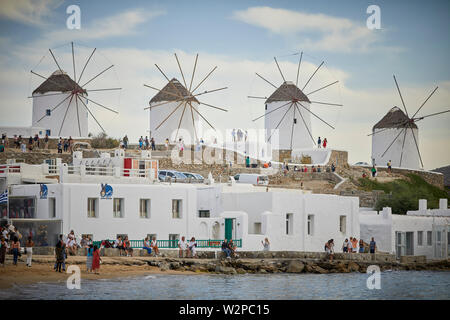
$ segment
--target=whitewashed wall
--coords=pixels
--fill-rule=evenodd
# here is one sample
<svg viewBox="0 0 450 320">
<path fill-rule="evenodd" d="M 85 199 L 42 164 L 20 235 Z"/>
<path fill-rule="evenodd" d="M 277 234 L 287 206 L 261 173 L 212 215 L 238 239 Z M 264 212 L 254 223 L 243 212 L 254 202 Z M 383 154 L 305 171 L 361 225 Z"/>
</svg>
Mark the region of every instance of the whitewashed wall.
<svg viewBox="0 0 450 320">
<path fill-rule="evenodd" d="M 401 133 L 396 140 L 383 157 L 382 156 L 388 147 L 398 134 L 400 133 L 401 129 L 392 128 L 379 133 L 374 134 L 372 137 L 372 159 L 375 159 L 375 164 L 381 166 L 386 166 L 387 162 L 391 159 L 392 166 L 413 169 L 418 169 L 421 167 L 419 157 L 412 133 L 411 129 L 407 129 L 403 151 L 402 163 L 400 167 L 400 158 L 403 144 L 404 133 Z M 417 129 L 413 129 L 417 142 L 420 148 L 418 131 Z M 384 129 L 375 129 L 376 132 Z"/>
<path fill-rule="evenodd" d="M 42 97 L 42 94 L 36 93 L 33 97 L 32 126 L 36 126 L 51 130 L 50 136 L 55 137 L 63 136 L 64 137 L 80 137 L 78 125 L 77 110 L 75 99 L 70 102 L 70 97 L 52 112 L 50 116 L 44 117 L 41 121 L 37 122 L 40 119 L 45 115 L 47 109 L 52 109 L 70 94 L 67 93 Z M 78 100 L 78 108 L 81 132 L 81 137 L 87 137 L 88 133 L 88 112 L 82 103 Z M 83 100 L 94 115 L 96 107 L 88 103 L 86 99 Z M 59 133 L 67 109 L 67 113 L 62 130 L 60 135 Z M 48 92 L 43 95 L 57 94 L 61 92 Z M 96 117 L 100 123 L 101 123 L 101 118 Z M 45 129 L 43 134 L 45 135 Z"/>
<path fill-rule="evenodd" d="M 282 150 L 291 149 L 291 142 L 292 126 L 294 119 L 294 113 L 291 109 L 286 115 L 278 128 L 279 129 L 278 136 L 275 133 L 269 142 L 275 143 L 277 140 L 279 144 L 278 148 L 274 145 L 273 148 Z M 292 142 L 292 149 L 299 149 L 312 148 L 314 145 L 302 119 L 297 109 L 295 111 L 295 117 L 297 121 L 294 127 Z M 266 142 L 271 134 L 271 130 L 275 130 L 275 129 L 290 105 L 289 103 L 288 105 L 277 110 L 265 116 Z M 310 113 L 300 106 L 301 113 L 309 130 L 313 133 L 311 125 Z M 267 104 L 267 109 L 265 113 L 270 112 L 288 102 L 286 101 L 275 101 Z M 301 102 L 309 111 L 310 104 L 303 101 Z"/>
</svg>

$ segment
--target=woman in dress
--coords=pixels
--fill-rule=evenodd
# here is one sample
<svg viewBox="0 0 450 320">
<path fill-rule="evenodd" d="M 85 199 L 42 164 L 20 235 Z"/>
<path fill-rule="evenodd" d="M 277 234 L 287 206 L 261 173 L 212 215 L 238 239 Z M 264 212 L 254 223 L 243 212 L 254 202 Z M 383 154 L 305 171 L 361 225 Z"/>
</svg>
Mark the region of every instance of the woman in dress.
<svg viewBox="0 0 450 320">
<path fill-rule="evenodd" d="M 92 270 L 95 274 L 99 274 L 100 264 L 101 259 L 100 256 L 100 251 L 96 245 L 93 247 L 94 253 L 93 251 L 92 269 Z"/>
<path fill-rule="evenodd" d="M 93 256 L 94 249 L 92 244 L 90 244 L 87 249 L 87 257 L 86 264 L 87 272 L 92 272 Z"/>
<path fill-rule="evenodd" d="M 264 241 L 265 242 L 261 241 L 261 242 L 263 246 L 263 251 L 269 251 L 270 249 L 270 243 L 267 237 L 266 237 Z"/>
</svg>

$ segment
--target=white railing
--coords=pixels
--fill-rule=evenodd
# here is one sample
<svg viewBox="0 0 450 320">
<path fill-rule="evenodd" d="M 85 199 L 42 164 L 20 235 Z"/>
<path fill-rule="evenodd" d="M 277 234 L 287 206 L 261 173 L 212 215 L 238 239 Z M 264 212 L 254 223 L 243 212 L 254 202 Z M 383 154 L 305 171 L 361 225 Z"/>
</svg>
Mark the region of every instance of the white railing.
<svg viewBox="0 0 450 320">
<path fill-rule="evenodd" d="M 8 174 L 15 173 L 19 173 L 21 172 L 20 168 L 20 164 L 3 164 L 1 165 L 0 166 L 0 177 L 3 177 L 7 175 Z"/>
</svg>

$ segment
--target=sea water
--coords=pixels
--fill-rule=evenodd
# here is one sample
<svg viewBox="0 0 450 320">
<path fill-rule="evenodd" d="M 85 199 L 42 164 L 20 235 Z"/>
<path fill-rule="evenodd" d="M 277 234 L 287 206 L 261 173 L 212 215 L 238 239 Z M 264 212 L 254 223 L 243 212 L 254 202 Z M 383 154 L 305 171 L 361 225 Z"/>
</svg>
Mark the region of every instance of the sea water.
<svg viewBox="0 0 450 320">
<path fill-rule="evenodd" d="M 134 300 L 149 299 L 222 299 L 231 300 L 248 299 L 253 300 L 266 299 L 273 300 L 284 299 L 288 300 L 313 299 L 450 299 L 450 272 L 440 271 L 394 271 L 380 273 L 380 289 L 369 289 L 367 285 L 369 274 L 359 273 L 333 274 L 270 274 L 220 275 L 212 274 L 190 275 L 173 275 L 155 274 L 129 278 L 94 280 L 81 280 L 81 289 L 67 289 L 66 282 L 54 283 L 39 283 L 31 285 L 18 286 L 5 290 L 0 291 L 0 299 L 62 299 L 66 300 L 75 299 L 130 299 Z"/>
</svg>

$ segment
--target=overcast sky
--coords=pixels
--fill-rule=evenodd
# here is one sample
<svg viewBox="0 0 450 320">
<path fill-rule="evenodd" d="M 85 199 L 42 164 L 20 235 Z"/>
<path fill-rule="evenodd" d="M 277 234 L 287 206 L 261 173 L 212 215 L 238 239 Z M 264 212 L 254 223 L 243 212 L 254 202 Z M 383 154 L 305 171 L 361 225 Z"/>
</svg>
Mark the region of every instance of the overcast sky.
<svg viewBox="0 0 450 320">
<path fill-rule="evenodd" d="M 85 81 L 113 63 L 113 68 L 91 83 L 88 88 L 123 87 L 120 92 L 93 92 L 91 98 L 119 111 L 119 116 L 93 106 L 93 112 L 110 136 L 120 137 L 127 133 L 132 141 L 147 133 L 149 112 L 143 110 L 156 92 L 142 85 L 148 84 L 162 89 L 166 81 L 153 64 L 157 63 L 168 76 L 182 79 L 173 53 L 177 53 L 186 77 L 190 80 L 196 53 L 199 57 L 194 83 L 198 83 L 213 67 L 218 67 L 198 91 L 203 91 L 228 86 L 227 90 L 202 96 L 202 101 L 228 109 L 227 114 L 212 108 L 201 109 L 206 118 L 220 130 L 232 128 L 263 128 L 263 121 L 251 121 L 264 112 L 263 100 L 248 100 L 247 95 L 269 96 L 274 89 L 254 74 L 259 73 L 277 85 L 283 81 L 273 60 L 275 55 L 286 78 L 295 82 L 299 52 L 304 52 L 299 81 L 301 87 L 320 63 L 326 61 L 304 93 L 307 93 L 336 80 L 340 83 L 315 95 L 315 100 L 344 104 L 342 108 L 316 105 L 312 110 L 336 128 L 332 130 L 319 121 L 312 121 L 313 136 L 327 137 L 330 147 L 349 151 L 349 162 L 364 161 L 370 162 L 371 138 L 367 136 L 373 127 L 393 106 L 401 104 L 392 75 L 397 76 L 409 113 L 414 113 L 435 87 L 440 87 L 418 115 L 425 115 L 450 109 L 450 18 L 450 1 L 146 1 L 62 1 L 2 0 L 0 14 L 0 126 L 31 126 L 32 99 L 27 98 L 42 80 L 30 74 L 30 69 L 47 76 L 57 69 L 47 49 L 52 48 L 64 70 L 73 75 L 70 41 L 74 42 L 78 75 L 93 48 L 98 48 L 86 71 Z M 420 148 L 425 168 L 430 169 L 450 164 L 450 112 L 441 116 L 428 118 L 418 123 Z M 66 27 L 67 7 L 74 4 L 81 8 L 81 30 L 70 30 Z M 369 30 L 366 26 L 367 6 L 377 4 L 381 10 L 381 29 Z M 100 129 L 91 119 L 88 131 L 95 133 Z"/>
</svg>

